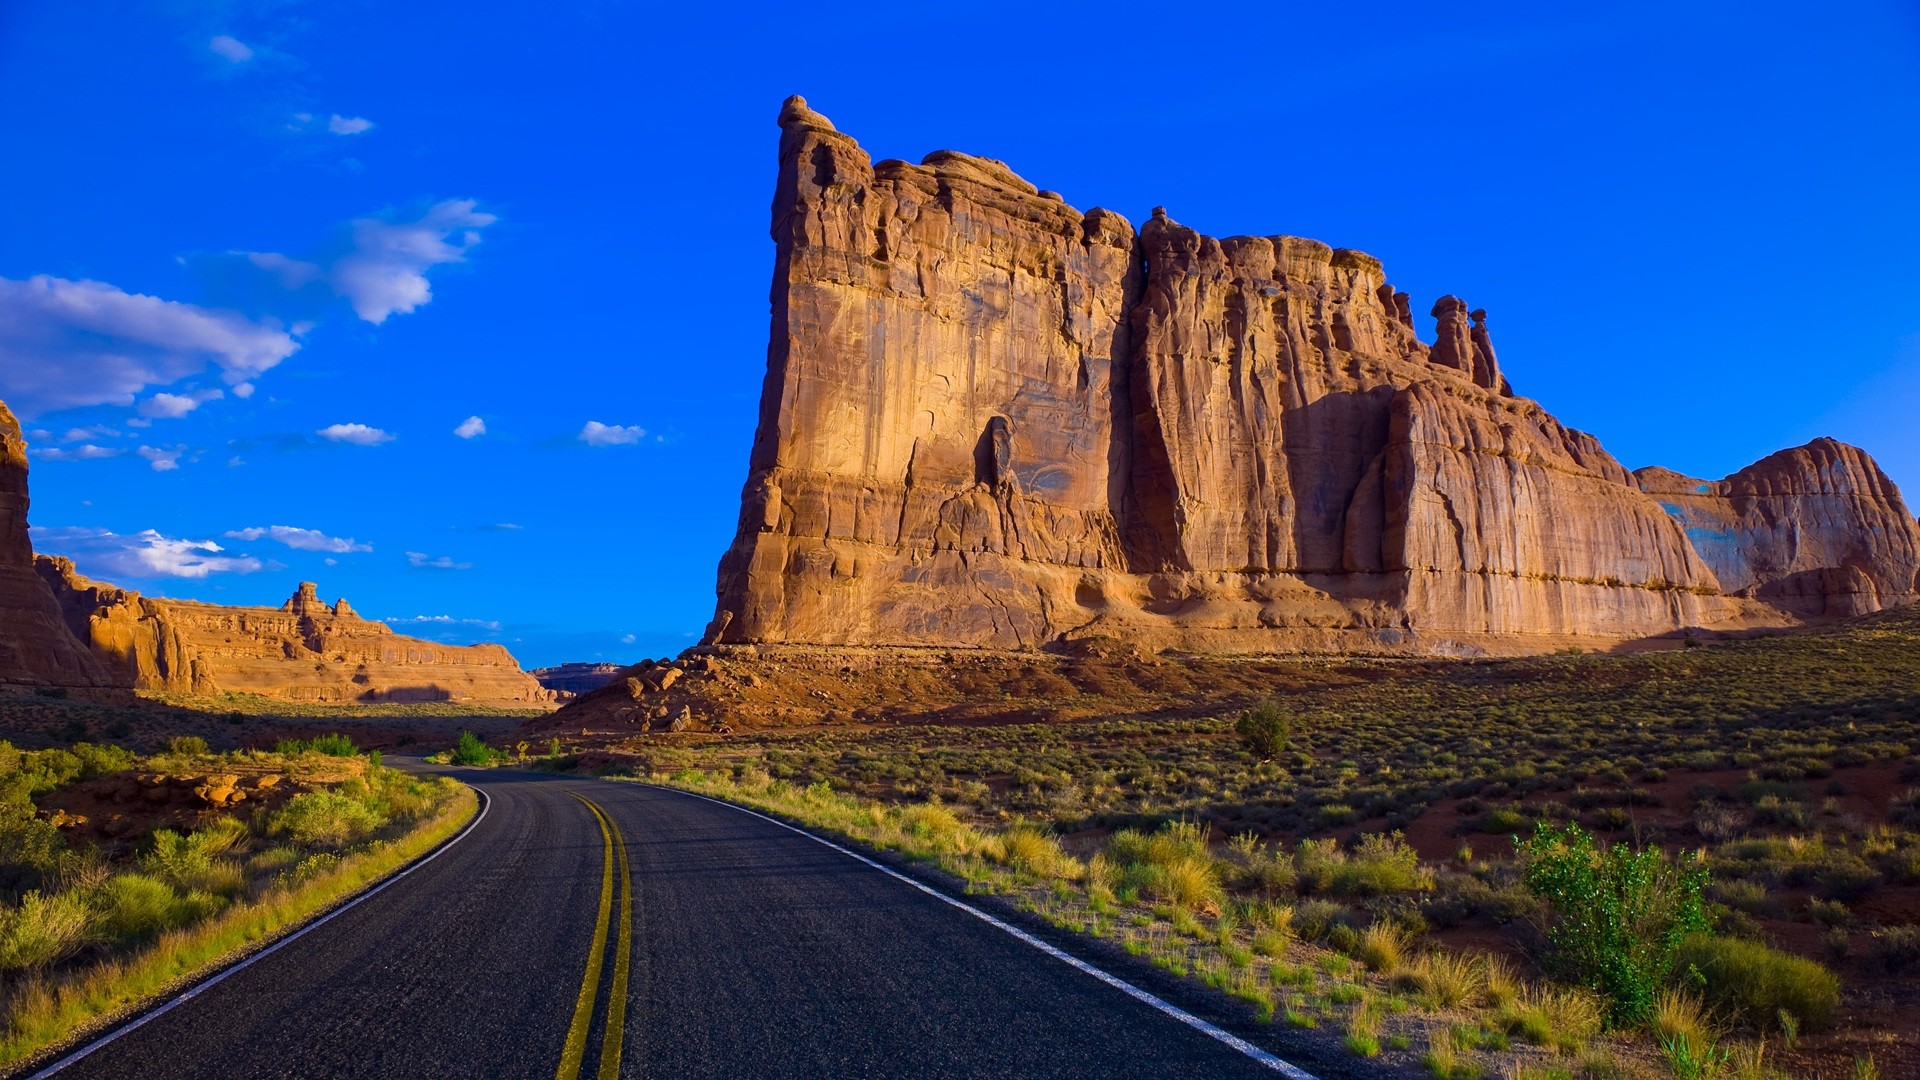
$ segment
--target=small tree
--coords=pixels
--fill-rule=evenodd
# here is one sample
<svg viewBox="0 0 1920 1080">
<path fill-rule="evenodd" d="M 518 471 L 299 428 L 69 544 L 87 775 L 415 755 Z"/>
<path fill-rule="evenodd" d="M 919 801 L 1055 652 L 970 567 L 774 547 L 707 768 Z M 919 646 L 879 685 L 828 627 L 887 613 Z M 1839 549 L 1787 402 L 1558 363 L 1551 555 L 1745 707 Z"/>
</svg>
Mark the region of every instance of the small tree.
<svg viewBox="0 0 1920 1080">
<path fill-rule="evenodd" d="M 1248 751 L 1262 759 L 1270 759 L 1287 749 L 1290 741 L 1291 721 L 1276 701 L 1268 700 L 1242 713 L 1236 722 L 1235 729 Z"/>
<path fill-rule="evenodd" d="M 1607 1004 L 1609 1024 L 1617 1026 L 1642 1023 L 1651 1012 L 1656 994 L 1672 973 L 1676 951 L 1687 936 L 1709 930 L 1701 894 L 1709 873 L 1697 857 L 1675 861 L 1656 848 L 1635 850 L 1625 844 L 1601 845 L 1575 823 L 1560 829 L 1542 821 L 1531 838 L 1515 841 L 1527 888 L 1552 908 L 1547 933 L 1552 962 L 1566 978 L 1598 993 Z"/>
</svg>

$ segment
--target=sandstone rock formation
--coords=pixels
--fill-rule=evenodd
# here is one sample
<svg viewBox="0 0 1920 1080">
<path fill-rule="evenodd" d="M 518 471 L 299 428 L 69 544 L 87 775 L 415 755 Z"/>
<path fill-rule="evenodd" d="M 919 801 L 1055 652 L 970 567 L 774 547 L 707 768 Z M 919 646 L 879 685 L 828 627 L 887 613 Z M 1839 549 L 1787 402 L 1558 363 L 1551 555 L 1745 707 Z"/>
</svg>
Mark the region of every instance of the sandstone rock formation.
<svg viewBox="0 0 1920 1080">
<path fill-rule="evenodd" d="M 953 645 L 1027 649 L 1097 633 L 1201 651 L 1337 650 L 1510 653 L 1655 636 L 1685 628 L 1772 625 L 1911 602 L 1920 531 L 1898 494 L 1862 452 L 1823 441 L 1684 496 L 1650 493 L 1590 436 L 1567 429 L 1502 376 L 1483 312 L 1452 296 L 1435 303 L 1436 344 L 1418 340 L 1409 295 L 1393 288 L 1372 256 L 1295 237 L 1205 237 L 1156 209 L 1139 230 L 1110 210 L 1079 211 L 992 160 L 941 150 L 917 164 L 871 160 L 853 140 L 796 97 L 784 106 L 772 232 L 776 247 L 768 369 L 736 540 L 722 560 L 710 643 Z"/>
<path fill-rule="evenodd" d="M 226 606 L 145 596 L 79 576 L 68 559 L 38 556 L 39 577 L 57 600 L 65 621 L 62 631 L 87 644 L 114 686 L 185 694 L 248 693 L 281 700 L 320 703 L 420 702 L 439 701 L 494 706 L 536 706 L 552 702 L 554 695 L 521 669 L 503 645 L 454 646 L 396 635 L 385 624 L 359 618 L 343 599 L 330 606 L 320 601 L 315 584 L 302 582 L 293 596 L 278 608 Z"/>
<path fill-rule="evenodd" d="M 21 428 L 6 405 L 0 402 L 0 683 L 69 687 L 104 686 L 105 676 L 88 651 L 67 633 L 56 600 L 36 573 L 28 531 L 27 455 Z"/>
</svg>

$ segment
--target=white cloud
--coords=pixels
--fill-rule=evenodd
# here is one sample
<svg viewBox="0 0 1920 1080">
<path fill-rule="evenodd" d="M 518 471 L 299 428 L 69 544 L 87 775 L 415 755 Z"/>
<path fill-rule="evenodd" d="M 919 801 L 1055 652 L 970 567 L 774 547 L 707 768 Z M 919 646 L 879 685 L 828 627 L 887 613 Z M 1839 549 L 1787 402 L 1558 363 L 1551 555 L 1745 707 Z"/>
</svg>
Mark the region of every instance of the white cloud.
<svg viewBox="0 0 1920 1080">
<path fill-rule="evenodd" d="M 299 349 L 300 343 L 273 323 L 256 323 L 240 315 L 128 292 L 101 281 L 70 281 L 41 274 L 25 281 L 0 278 L 0 396 L 27 417 L 66 408 L 103 404 L 132 405 L 136 394 L 149 385 L 167 385 L 216 365 L 228 383 L 240 383 L 269 370 Z"/>
<path fill-rule="evenodd" d="M 394 313 L 409 313 L 431 301 L 431 288 L 425 273 L 433 266 L 464 261 L 467 250 L 480 242 L 480 230 L 498 220 L 494 215 L 476 210 L 476 200 L 447 200 L 430 207 L 417 220 L 396 222 L 367 217 L 350 222 L 350 249 L 325 267 L 272 252 L 243 252 L 254 265 L 276 275 L 285 287 L 297 289 L 315 281 L 324 281 L 334 293 L 347 299 L 360 319 L 378 325 Z"/>
<path fill-rule="evenodd" d="M 354 135 L 363 133 L 373 128 L 375 124 L 368 119 L 357 117 L 346 117 L 336 113 L 331 116 L 328 125 L 329 131 L 337 135 Z"/>
<path fill-rule="evenodd" d="M 256 388 L 251 382 L 242 382 L 232 386 L 232 392 L 235 397 L 241 399 L 248 399 L 252 397 Z"/>
<path fill-rule="evenodd" d="M 208 44 L 210 51 L 232 63 L 238 64 L 252 59 L 254 52 L 250 47 L 230 35 L 222 34 L 213 37 Z"/>
<path fill-rule="evenodd" d="M 424 553 L 410 551 L 406 553 L 410 566 L 420 569 L 463 570 L 471 569 L 472 563 L 457 563 L 449 556 L 432 557 Z"/>
<path fill-rule="evenodd" d="M 591 446 L 598 447 L 633 444 L 639 442 L 646 434 L 645 430 L 636 426 L 608 425 L 597 421 L 589 420 L 578 434 L 579 439 Z"/>
<path fill-rule="evenodd" d="M 75 447 L 36 449 L 30 452 L 35 456 L 48 461 L 60 462 L 103 459 L 119 456 L 125 452 L 118 448 L 103 447 L 92 443 L 88 443 Z"/>
<path fill-rule="evenodd" d="M 391 441 L 396 438 L 393 434 L 381 429 L 358 423 L 337 423 L 318 430 L 317 434 L 331 441 L 348 443 L 363 446 L 373 446 Z"/>
<path fill-rule="evenodd" d="M 112 580 L 125 577 L 144 578 L 167 577 L 204 578 L 213 573 L 252 573 L 266 568 L 264 564 L 250 556 L 225 554 L 226 549 L 214 542 L 170 538 L 150 529 L 129 537 L 106 530 L 79 527 L 57 528 L 35 527 L 30 530 L 35 549 L 73 558 L 84 572 Z"/>
<path fill-rule="evenodd" d="M 622 636 L 620 640 L 625 644 L 635 644 L 637 640 L 636 634 L 629 633 Z"/>
<path fill-rule="evenodd" d="M 337 553 L 372 552 L 372 544 L 362 544 L 351 538 L 332 537 L 318 530 L 279 525 L 265 527 L 251 527 L 225 532 L 223 537 L 251 542 L 266 539 L 276 541 L 296 550 Z"/>
<path fill-rule="evenodd" d="M 149 462 L 155 472 L 173 471 L 178 469 L 178 459 L 186 452 L 184 447 L 171 449 L 151 447 L 144 445 L 138 448 L 138 454 Z"/>
<path fill-rule="evenodd" d="M 143 416 L 151 418 L 180 418 L 195 410 L 204 402 L 224 397 L 224 392 L 216 389 L 186 395 L 160 392 L 140 404 L 137 411 Z"/>
<path fill-rule="evenodd" d="M 471 439 L 477 436 L 485 434 L 487 430 L 485 422 L 481 417 L 474 415 L 459 424 L 453 431 L 455 435 L 463 439 Z"/>
<path fill-rule="evenodd" d="M 59 440 L 68 443 L 99 438 L 118 437 L 121 433 L 103 425 L 96 425 L 89 427 L 80 427 L 70 428 Z M 50 432 L 35 431 L 35 437 L 44 439 L 52 437 Z"/>
</svg>

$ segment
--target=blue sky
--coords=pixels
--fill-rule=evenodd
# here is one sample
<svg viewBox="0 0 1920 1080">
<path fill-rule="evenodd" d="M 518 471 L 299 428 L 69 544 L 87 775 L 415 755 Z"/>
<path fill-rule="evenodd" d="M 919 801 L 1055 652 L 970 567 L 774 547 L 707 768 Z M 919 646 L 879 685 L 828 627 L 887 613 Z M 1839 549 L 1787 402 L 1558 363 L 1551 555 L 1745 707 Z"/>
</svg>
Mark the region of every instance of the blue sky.
<svg viewBox="0 0 1920 1080">
<path fill-rule="evenodd" d="M 951 148 L 997 157 L 1080 208 L 1105 205 L 1139 222 L 1153 205 L 1215 235 L 1292 233 L 1374 253 L 1421 313 L 1445 292 L 1483 308 L 1515 388 L 1600 440 L 1630 468 L 1655 463 L 1710 478 L 1823 433 L 1868 447 L 1910 493 L 1920 485 L 1920 17 L 1911 3 L 1514 5 L 822 6 L 372 3 L 19 3 L 0 5 L 0 383 L 32 433 L 35 542 L 99 576 L 152 594 L 277 605 L 301 578 L 421 637 L 506 642 L 526 664 L 665 655 L 691 644 L 711 614 L 713 568 L 731 537 L 764 364 L 772 248 L 766 231 L 780 100 L 798 91 L 881 159 Z"/>
</svg>

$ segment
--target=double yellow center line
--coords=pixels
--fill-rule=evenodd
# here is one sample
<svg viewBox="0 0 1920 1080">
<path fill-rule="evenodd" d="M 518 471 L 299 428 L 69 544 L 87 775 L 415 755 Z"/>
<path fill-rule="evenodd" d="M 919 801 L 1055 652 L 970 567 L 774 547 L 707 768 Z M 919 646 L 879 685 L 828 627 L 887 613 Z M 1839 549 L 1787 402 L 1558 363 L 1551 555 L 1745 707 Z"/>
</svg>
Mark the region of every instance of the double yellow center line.
<svg viewBox="0 0 1920 1080">
<path fill-rule="evenodd" d="M 574 793 L 598 820 L 603 837 L 604 852 L 601 891 L 594 934 L 581 987 L 555 1080 L 577 1080 L 584 1062 L 596 998 L 600 984 L 616 886 L 615 868 L 617 864 L 620 913 L 615 942 L 614 968 L 596 1080 L 616 1080 L 623 1042 L 631 953 L 632 891 L 626 846 L 610 816 L 592 800 Z"/>
</svg>

